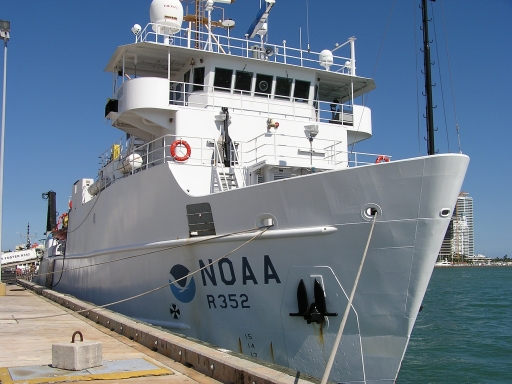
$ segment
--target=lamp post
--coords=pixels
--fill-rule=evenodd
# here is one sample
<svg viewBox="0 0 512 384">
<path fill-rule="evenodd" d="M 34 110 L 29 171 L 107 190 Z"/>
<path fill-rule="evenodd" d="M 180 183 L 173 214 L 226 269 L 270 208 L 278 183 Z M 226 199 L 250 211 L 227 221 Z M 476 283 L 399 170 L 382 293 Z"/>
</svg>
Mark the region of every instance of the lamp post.
<svg viewBox="0 0 512 384">
<path fill-rule="evenodd" d="M 10 21 L 0 20 L 0 37 L 4 42 L 4 60 L 3 83 L 2 108 L 1 133 L 0 140 L 0 254 L 2 247 L 2 216 L 3 194 L 3 180 L 4 158 L 4 144 L 5 122 L 6 89 L 7 53 L 7 43 L 10 38 Z M 5 285 L 1 281 L 1 264 L 0 267 L 0 296 L 4 296 L 6 290 Z"/>
</svg>

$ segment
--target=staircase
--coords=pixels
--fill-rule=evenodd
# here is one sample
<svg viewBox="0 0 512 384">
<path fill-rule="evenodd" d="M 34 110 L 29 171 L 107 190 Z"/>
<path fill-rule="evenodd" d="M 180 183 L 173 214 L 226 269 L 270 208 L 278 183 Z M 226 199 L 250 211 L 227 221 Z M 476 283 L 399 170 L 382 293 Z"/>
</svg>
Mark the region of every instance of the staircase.
<svg viewBox="0 0 512 384">
<path fill-rule="evenodd" d="M 212 193 L 225 191 L 228 190 L 238 188 L 238 183 L 233 169 L 229 167 L 225 167 L 221 164 L 217 164 L 217 166 L 213 167 L 212 178 Z"/>
<path fill-rule="evenodd" d="M 230 157 L 232 160 L 230 164 L 224 162 L 223 156 L 221 154 L 221 147 L 218 145 L 215 146 L 215 154 L 212 165 L 211 193 L 226 191 L 232 189 L 240 188 L 239 181 L 235 172 L 235 167 L 240 164 L 236 148 L 232 142 L 231 151 L 231 155 Z M 241 179 L 242 187 L 245 186 L 245 180 Z"/>
</svg>

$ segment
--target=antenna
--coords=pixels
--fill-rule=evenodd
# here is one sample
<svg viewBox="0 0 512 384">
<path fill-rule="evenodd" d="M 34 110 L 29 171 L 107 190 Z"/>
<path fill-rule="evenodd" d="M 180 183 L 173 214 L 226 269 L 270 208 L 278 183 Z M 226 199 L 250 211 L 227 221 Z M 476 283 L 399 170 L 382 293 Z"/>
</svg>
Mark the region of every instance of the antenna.
<svg viewBox="0 0 512 384">
<path fill-rule="evenodd" d="M 261 7 L 261 8 L 252 24 L 247 32 L 251 39 L 255 37 L 257 34 L 261 36 L 262 39 L 267 34 L 268 30 L 267 20 L 270 12 L 275 3 L 275 0 L 265 0 L 266 6 Z"/>
<path fill-rule="evenodd" d="M 222 22 L 222 26 L 226 28 L 227 29 L 228 41 L 228 53 L 231 54 L 230 45 L 230 31 L 235 25 L 235 21 L 231 19 L 227 19 L 223 21 Z"/>
<path fill-rule="evenodd" d="M 32 246 L 31 238 L 37 239 L 37 231 L 34 235 L 30 235 L 30 225 L 28 222 L 27 227 L 27 232 L 25 236 L 22 234 L 18 232 L 17 232 L 20 236 L 23 239 L 26 235 L 26 240 L 25 249 L 30 249 Z M 22 247 L 22 245 L 19 246 Z"/>
</svg>

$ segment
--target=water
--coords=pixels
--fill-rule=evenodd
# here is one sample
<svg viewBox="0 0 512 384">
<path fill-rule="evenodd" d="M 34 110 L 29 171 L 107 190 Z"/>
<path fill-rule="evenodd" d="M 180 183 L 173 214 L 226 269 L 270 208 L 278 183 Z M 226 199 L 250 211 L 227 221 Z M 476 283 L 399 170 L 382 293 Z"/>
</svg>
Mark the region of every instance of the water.
<svg viewBox="0 0 512 384">
<path fill-rule="evenodd" d="M 435 269 L 423 302 L 423 309 L 419 314 L 396 384 L 447 383 L 512 383 L 512 267 L 464 267 L 452 268 L 448 267 Z"/>
</svg>

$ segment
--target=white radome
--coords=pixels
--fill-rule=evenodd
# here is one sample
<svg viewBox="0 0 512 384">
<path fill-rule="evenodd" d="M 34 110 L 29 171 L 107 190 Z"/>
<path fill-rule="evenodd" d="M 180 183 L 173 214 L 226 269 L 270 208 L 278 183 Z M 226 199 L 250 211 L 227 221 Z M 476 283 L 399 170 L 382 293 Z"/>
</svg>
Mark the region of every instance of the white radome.
<svg viewBox="0 0 512 384">
<path fill-rule="evenodd" d="M 319 57 L 320 65 L 327 69 L 328 71 L 333 62 L 333 54 L 330 50 L 324 49 L 326 50 L 321 51 L 319 55 Z"/>
<path fill-rule="evenodd" d="M 183 6 L 179 0 L 153 0 L 150 7 L 150 21 L 155 24 L 152 27 L 155 32 L 163 34 L 174 34 L 180 31 L 183 20 Z"/>
</svg>

